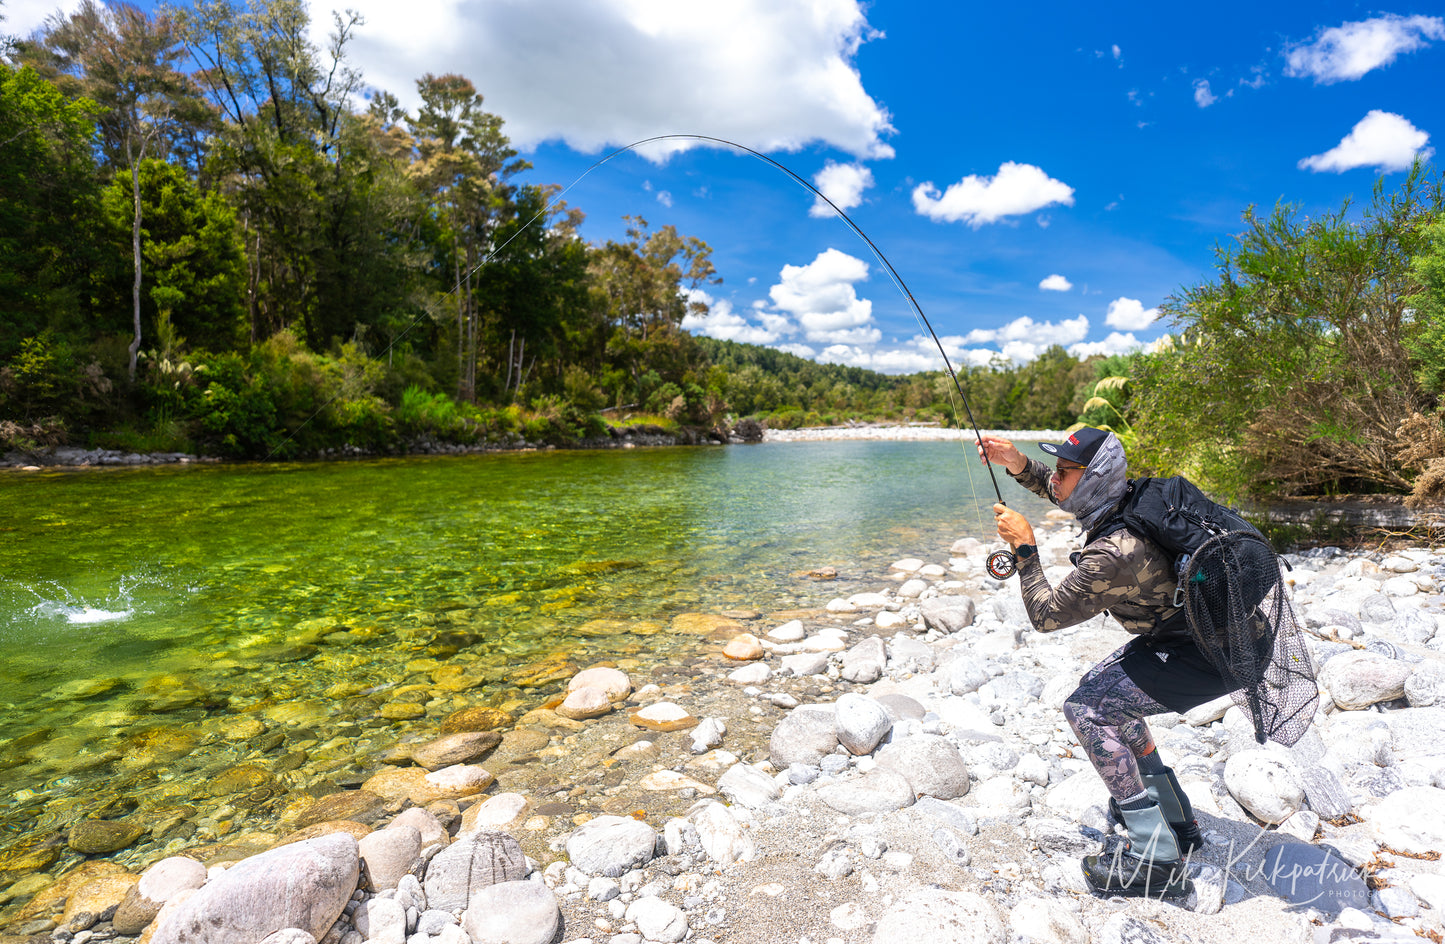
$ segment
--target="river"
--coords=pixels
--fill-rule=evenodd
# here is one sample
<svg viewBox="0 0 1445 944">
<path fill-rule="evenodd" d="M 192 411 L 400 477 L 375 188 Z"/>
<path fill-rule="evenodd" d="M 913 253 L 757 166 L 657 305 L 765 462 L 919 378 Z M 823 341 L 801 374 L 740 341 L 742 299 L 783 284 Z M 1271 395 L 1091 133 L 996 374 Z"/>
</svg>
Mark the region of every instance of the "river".
<svg viewBox="0 0 1445 944">
<path fill-rule="evenodd" d="M 197 466 L 0 474 L 0 668 L 0 847 L 17 848 L 87 817 L 116 818 L 174 804 L 201 804 L 207 778 L 242 761 L 303 751 L 311 775 L 344 778 L 426 719 L 381 718 L 377 706 L 410 683 L 456 667 L 455 701 L 523 712 L 562 686 L 566 667 L 622 657 L 656 665 L 702 644 L 667 632 L 671 618 L 685 612 L 814 607 L 861 589 L 879 589 L 890 562 L 911 555 L 945 563 L 951 543 L 966 535 L 990 541 L 993 492 L 987 473 L 962 443 L 857 441 L 595 451 L 557 451 L 308 464 Z M 1005 501 L 1036 519 L 1044 504 L 1000 474 Z M 806 570 L 836 567 L 838 581 L 807 580 Z"/>
</svg>

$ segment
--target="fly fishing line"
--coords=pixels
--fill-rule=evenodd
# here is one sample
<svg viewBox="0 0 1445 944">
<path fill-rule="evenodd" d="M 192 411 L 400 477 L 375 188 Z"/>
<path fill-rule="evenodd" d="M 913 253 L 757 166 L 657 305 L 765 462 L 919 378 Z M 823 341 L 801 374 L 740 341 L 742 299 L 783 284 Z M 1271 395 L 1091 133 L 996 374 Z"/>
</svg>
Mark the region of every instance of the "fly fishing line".
<svg viewBox="0 0 1445 944">
<path fill-rule="evenodd" d="M 864 242 L 909 304 L 914 317 L 927 332 L 939 352 L 952 386 L 947 392 L 957 428 L 963 432 L 958 420 L 958 402 L 962 404 L 974 433 L 979 453 L 988 470 L 991 483 L 999 504 L 1005 504 L 992 463 L 982 442 L 982 436 L 966 396 L 944 346 L 913 294 L 888 258 L 852 218 L 814 185 L 778 161 L 748 146 L 714 136 L 681 133 L 652 136 L 621 147 L 594 162 L 564 188 L 558 192 L 535 214 L 499 245 L 487 252 L 480 261 L 463 276 L 458 277 L 454 286 L 444 298 L 452 296 L 477 272 L 487 265 L 509 246 L 511 242 L 548 214 L 564 197 L 594 171 L 619 156 L 653 144 L 670 141 L 693 141 L 711 143 L 741 151 L 772 166 L 827 204 L 858 238 Z M 988 555 L 986 564 L 989 574 L 997 579 L 1005 579 L 1016 572 L 1016 558 L 1008 550 L 997 550 Z M 274 455 L 339 396 L 339 392 L 325 402 L 267 455 L 268 460 Z M 425 315 L 420 313 L 406 328 L 391 340 L 384 353 L 388 354 Z M 974 492 L 970 460 L 964 464 Z M 981 531 L 985 531 L 981 511 L 975 503 Z M 955 391 L 959 401 L 953 401 Z"/>
</svg>

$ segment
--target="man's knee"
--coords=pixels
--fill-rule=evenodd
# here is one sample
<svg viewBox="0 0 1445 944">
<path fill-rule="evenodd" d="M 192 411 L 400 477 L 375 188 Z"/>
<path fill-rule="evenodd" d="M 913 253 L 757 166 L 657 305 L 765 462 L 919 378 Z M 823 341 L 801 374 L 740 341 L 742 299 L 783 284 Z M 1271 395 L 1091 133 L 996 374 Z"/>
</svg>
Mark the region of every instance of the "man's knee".
<svg viewBox="0 0 1445 944">
<path fill-rule="evenodd" d="M 1079 720 L 1083 719 L 1094 713 L 1096 707 L 1084 688 L 1080 687 L 1075 689 L 1065 700 L 1063 704 L 1063 712 L 1071 726 L 1076 727 Z"/>
</svg>

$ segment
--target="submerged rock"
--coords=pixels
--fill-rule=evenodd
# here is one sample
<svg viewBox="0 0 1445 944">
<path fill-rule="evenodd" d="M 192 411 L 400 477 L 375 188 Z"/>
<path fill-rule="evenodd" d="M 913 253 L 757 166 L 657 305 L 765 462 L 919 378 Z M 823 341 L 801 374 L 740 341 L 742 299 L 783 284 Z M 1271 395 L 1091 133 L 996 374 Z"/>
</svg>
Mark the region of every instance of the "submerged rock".
<svg viewBox="0 0 1445 944">
<path fill-rule="evenodd" d="M 88 855 L 110 853 L 130 846 L 146 832 L 145 827 L 135 822 L 96 820 L 83 820 L 70 829 L 69 842 L 70 849 Z"/>
</svg>

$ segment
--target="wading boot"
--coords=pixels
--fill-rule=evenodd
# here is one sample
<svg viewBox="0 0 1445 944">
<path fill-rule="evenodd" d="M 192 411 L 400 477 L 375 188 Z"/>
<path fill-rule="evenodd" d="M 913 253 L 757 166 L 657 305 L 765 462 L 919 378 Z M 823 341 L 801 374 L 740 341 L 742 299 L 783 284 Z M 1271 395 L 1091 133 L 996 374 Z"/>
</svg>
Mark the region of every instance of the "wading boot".
<svg viewBox="0 0 1445 944">
<path fill-rule="evenodd" d="M 1117 843 L 1103 854 L 1084 857 L 1081 866 L 1085 880 L 1094 890 L 1104 894 L 1165 899 L 1184 897 L 1192 890 L 1177 840 L 1158 804 L 1152 803 L 1140 810 L 1120 810 L 1128 837 L 1127 843 Z"/>
<path fill-rule="evenodd" d="M 1150 799 L 1158 804 L 1175 836 L 1182 854 L 1186 854 L 1203 846 L 1204 839 L 1194 816 L 1191 803 L 1178 782 L 1172 769 L 1166 767 L 1162 774 L 1142 774 L 1142 779 Z M 1123 822 L 1123 817 L 1116 800 L 1110 797 L 1109 810 L 1116 820 Z"/>
</svg>

